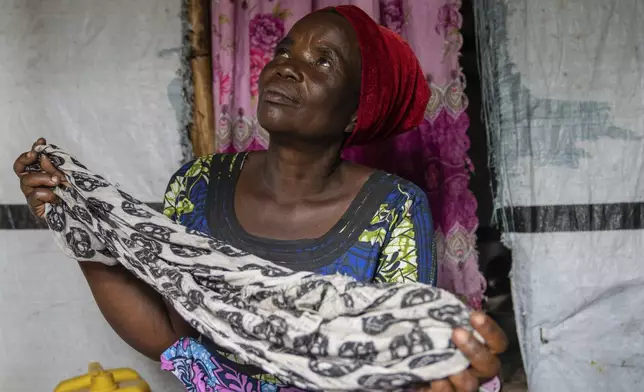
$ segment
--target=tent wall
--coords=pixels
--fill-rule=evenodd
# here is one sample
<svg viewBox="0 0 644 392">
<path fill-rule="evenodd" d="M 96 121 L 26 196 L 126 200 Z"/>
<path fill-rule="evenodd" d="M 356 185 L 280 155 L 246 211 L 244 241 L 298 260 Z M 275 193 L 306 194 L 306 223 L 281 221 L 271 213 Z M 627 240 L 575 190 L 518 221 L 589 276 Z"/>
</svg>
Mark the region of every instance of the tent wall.
<svg viewBox="0 0 644 392">
<path fill-rule="evenodd" d="M 640 310 L 644 301 L 644 211 L 642 203 L 644 195 L 644 57 L 642 52 L 644 3 L 639 0 L 515 0 L 480 0 L 475 2 L 486 120 L 498 182 L 497 207 L 505 238 L 513 253 L 513 293 L 523 354 L 531 391 L 644 391 L 643 335 L 644 317 Z"/>
<path fill-rule="evenodd" d="M 182 161 L 178 124 L 182 114 L 181 79 L 178 75 L 182 39 L 180 13 L 181 1 L 172 0 L 0 0 L 0 117 L 2 121 L 0 151 L 0 329 L 4 349 L 0 353 L 0 382 L 2 391 L 51 391 L 58 381 L 87 371 L 87 361 L 98 360 L 106 367 L 129 366 L 141 372 L 156 392 L 182 390 L 173 376 L 161 373 L 158 364 L 143 358 L 119 339 L 102 318 L 75 262 L 62 256 L 46 230 L 38 230 L 28 214 L 14 174 L 10 169 L 17 154 L 28 149 L 36 138 L 42 136 L 77 155 L 81 161 L 146 202 L 160 202 L 169 177 Z"/>
</svg>

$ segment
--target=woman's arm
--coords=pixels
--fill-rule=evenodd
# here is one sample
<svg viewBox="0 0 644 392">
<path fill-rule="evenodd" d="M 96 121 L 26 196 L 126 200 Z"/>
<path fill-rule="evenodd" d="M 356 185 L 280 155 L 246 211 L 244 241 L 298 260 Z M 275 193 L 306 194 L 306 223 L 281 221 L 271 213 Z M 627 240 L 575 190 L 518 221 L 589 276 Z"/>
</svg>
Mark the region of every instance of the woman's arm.
<svg viewBox="0 0 644 392">
<path fill-rule="evenodd" d="M 397 216 L 388 232 L 380 251 L 380 258 L 375 280 L 379 282 L 407 282 L 416 281 L 436 286 L 437 277 L 436 248 L 434 236 L 434 228 L 427 196 L 418 188 L 417 191 L 410 194 L 405 202 L 397 211 Z"/>
<path fill-rule="evenodd" d="M 80 261 L 79 264 L 88 283 L 98 307 L 109 324 L 122 339 L 137 351 L 153 360 L 159 361 L 162 353 L 171 345 L 182 336 L 195 336 L 195 331 L 172 310 L 173 314 L 168 310 L 172 307 L 166 307 L 161 295 L 142 281 L 138 279 L 122 266 L 108 266 L 97 263 Z"/>
<path fill-rule="evenodd" d="M 136 350 L 154 360 L 159 360 L 162 353 L 180 338 L 188 336 L 197 338 L 198 334 L 159 293 L 121 266 L 110 267 L 96 263 L 80 262 L 81 268 L 86 278 L 98 306 L 108 323 L 123 340 Z M 172 176 L 166 189 L 164 200 L 164 213 L 171 219 L 177 221 L 178 206 L 186 203 L 186 183 L 182 176 L 195 165 L 191 162 L 183 167 Z"/>
</svg>

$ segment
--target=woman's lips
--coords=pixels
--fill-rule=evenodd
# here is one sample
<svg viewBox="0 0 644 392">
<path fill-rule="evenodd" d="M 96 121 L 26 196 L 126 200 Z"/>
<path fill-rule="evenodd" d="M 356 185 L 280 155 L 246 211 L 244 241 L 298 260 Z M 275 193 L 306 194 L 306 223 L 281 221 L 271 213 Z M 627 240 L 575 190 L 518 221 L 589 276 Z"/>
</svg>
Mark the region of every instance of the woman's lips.
<svg viewBox="0 0 644 392">
<path fill-rule="evenodd" d="M 262 100 L 266 102 L 280 105 L 289 106 L 299 106 L 299 102 L 292 97 L 292 95 L 282 89 L 274 87 L 266 87 L 262 93 Z"/>
</svg>

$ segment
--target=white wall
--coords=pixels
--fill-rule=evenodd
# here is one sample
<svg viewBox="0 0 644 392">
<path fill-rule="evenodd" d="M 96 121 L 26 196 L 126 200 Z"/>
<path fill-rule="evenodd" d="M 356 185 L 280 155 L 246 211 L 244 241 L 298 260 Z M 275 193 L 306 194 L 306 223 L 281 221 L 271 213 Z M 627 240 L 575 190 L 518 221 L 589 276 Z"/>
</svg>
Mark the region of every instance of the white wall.
<svg viewBox="0 0 644 392">
<path fill-rule="evenodd" d="M 0 336 L 3 348 L 0 352 L 0 389 L 4 392 L 51 391 L 58 382 L 87 372 L 88 361 L 98 361 L 105 367 L 129 367 L 135 369 L 151 385 L 153 392 L 178 392 L 184 390 L 173 375 L 159 370 L 159 364 L 139 355 L 119 338 L 104 320 L 95 304 L 87 285 L 75 262 L 63 256 L 46 230 L 6 230 L 0 232 L 0 292 Z"/>
<path fill-rule="evenodd" d="M 179 96 L 168 97 L 171 84 L 175 87 L 179 62 L 178 53 L 181 42 L 180 0 L 0 0 L 0 201 L 0 205 L 24 202 L 11 169 L 13 159 L 40 136 L 72 152 L 87 165 L 145 201 L 160 201 L 168 178 L 180 163 L 181 154 L 175 109 Z M 155 392 L 183 390 L 173 376 L 161 372 L 156 364 L 135 353 L 113 333 L 98 311 L 76 264 L 65 258 L 55 246 L 48 232 L 43 230 L 0 230 L 0 335 L 4 349 L 0 351 L 0 388 L 3 392 L 51 390 L 60 380 L 86 372 L 87 361 L 98 360 L 107 367 L 131 367 L 142 373 Z"/>
<path fill-rule="evenodd" d="M 0 179 L 14 176 L 9 171 L 17 152 L 26 150 L 37 137 L 45 136 L 52 142 L 76 154 L 77 158 L 145 201 L 158 201 L 170 175 L 181 159 L 176 117 L 167 92 L 179 66 L 178 52 L 181 42 L 181 29 L 179 16 L 180 0 L 0 0 L 0 113 L 3 141 L 0 145 Z M 0 189 L 0 203 L 23 202 L 19 188 L 3 185 Z"/>
</svg>

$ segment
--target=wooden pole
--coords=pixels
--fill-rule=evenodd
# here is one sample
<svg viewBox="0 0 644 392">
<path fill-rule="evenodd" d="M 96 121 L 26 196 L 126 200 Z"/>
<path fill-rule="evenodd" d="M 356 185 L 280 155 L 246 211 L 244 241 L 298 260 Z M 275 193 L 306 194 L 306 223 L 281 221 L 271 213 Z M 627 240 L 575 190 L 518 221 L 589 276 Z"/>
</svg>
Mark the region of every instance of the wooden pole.
<svg viewBox="0 0 644 392">
<path fill-rule="evenodd" d="M 188 16 L 191 28 L 190 41 L 191 48 L 190 53 L 190 62 L 194 94 L 193 101 L 193 120 L 190 132 L 194 155 L 198 157 L 214 153 L 216 149 L 215 140 L 215 132 L 213 106 L 212 54 L 211 39 L 210 0 L 189 0 Z"/>
</svg>

